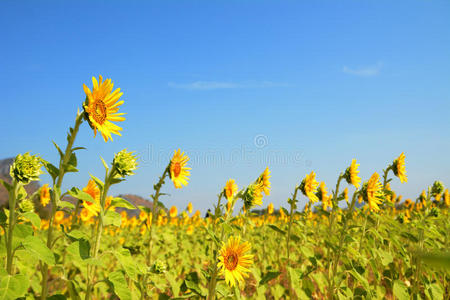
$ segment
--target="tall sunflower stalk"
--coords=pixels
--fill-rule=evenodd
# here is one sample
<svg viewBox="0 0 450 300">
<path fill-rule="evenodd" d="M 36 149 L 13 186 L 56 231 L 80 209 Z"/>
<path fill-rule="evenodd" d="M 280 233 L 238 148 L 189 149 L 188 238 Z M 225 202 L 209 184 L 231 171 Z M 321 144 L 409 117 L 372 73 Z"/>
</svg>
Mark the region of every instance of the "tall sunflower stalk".
<svg viewBox="0 0 450 300">
<path fill-rule="evenodd" d="M 152 210 L 150 214 L 148 214 L 148 220 L 147 224 L 149 228 L 149 236 L 147 256 L 146 259 L 147 265 L 150 269 L 152 261 L 152 254 L 154 238 L 154 231 L 153 227 L 156 226 L 159 202 L 159 197 L 166 194 L 161 193 L 161 189 L 165 182 L 166 177 L 169 176 L 173 183 L 175 188 L 179 189 L 188 184 L 191 168 L 187 167 L 187 162 L 189 161 L 189 157 L 179 149 L 174 151 L 174 154 L 157 183 L 153 187 L 155 192 L 150 196 L 152 200 Z M 148 274 L 145 274 L 143 280 L 141 292 L 141 299 L 144 299 L 148 278 Z"/>
<path fill-rule="evenodd" d="M 53 235 L 55 216 L 58 207 L 61 201 L 61 187 L 65 174 L 69 172 L 77 172 L 76 165 L 77 167 L 77 161 L 75 151 L 79 149 L 84 149 L 81 147 L 73 147 L 77 134 L 85 116 L 84 113 L 77 112 L 74 127 L 69 129 L 67 139 L 68 143 L 63 153 L 56 143 L 54 144 L 60 155 L 59 167 L 57 168 L 49 162 L 44 162 L 45 167 L 51 176 L 53 181 L 53 187 L 51 190 L 50 198 L 51 204 L 51 211 L 49 223 L 49 227 L 47 233 L 47 247 L 51 249 L 53 245 L 54 238 Z M 42 282 L 41 299 L 43 300 L 47 299 L 48 289 L 48 285 L 49 267 L 45 262 L 41 270 L 42 274 Z"/>
<path fill-rule="evenodd" d="M 100 190 L 100 200 L 99 207 L 100 209 L 97 221 L 94 239 L 95 243 L 91 253 L 91 256 L 94 260 L 97 259 L 101 243 L 101 239 L 103 231 L 103 227 L 105 222 L 105 216 L 107 209 L 106 201 L 109 189 L 112 185 L 124 181 L 126 176 L 134 175 L 133 171 L 137 169 L 137 158 L 133 152 L 129 152 L 125 149 L 115 155 L 110 169 L 103 161 L 106 172 L 104 182 L 102 182 L 98 179 L 92 176 L 95 182 L 98 186 Z M 96 268 L 95 266 L 87 265 L 87 285 L 85 299 L 87 300 L 91 299 L 93 288 L 95 284 L 93 280 L 95 276 Z M 116 206 L 112 202 L 109 206 Z"/>
<path fill-rule="evenodd" d="M 8 200 L 9 208 L 7 224 L 1 224 L 2 226 L 6 225 L 8 227 L 5 231 L 6 263 L 6 270 L 8 274 L 13 275 L 14 271 L 14 266 L 13 262 L 16 249 L 14 249 L 13 236 L 14 229 L 16 225 L 19 214 L 19 207 L 29 206 L 33 210 L 33 204 L 30 200 L 26 199 L 27 195 L 24 186 L 28 184 L 32 181 L 37 181 L 42 173 L 41 169 L 42 165 L 41 158 L 26 153 L 17 155 L 13 163 L 10 168 L 10 175 L 13 181 L 9 184 L 1 179 L 0 182 L 8 192 Z M 4 214 L 0 217 L 6 217 Z"/>
</svg>

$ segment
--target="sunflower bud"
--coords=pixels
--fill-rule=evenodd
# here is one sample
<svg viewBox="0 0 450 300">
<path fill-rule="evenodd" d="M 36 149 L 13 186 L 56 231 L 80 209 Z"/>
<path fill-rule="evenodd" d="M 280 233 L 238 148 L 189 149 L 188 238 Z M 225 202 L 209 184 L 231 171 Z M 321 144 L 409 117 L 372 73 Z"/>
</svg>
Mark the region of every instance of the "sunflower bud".
<svg viewBox="0 0 450 300">
<path fill-rule="evenodd" d="M 28 184 L 32 181 L 36 181 L 39 180 L 39 176 L 43 173 L 41 169 L 42 165 L 41 159 L 37 156 L 31 155 L 27 152 L 26 154 L 18 154 L 10 168 L 10 176 L 16 180 L 24 184 Z"/>
<path fill-rule="evenodd" d="M 137 156 L 133 154 L 135 152 L 129 152 L 125 149 L 115 155 L 113 162 L 113 166 L 114 166 L 118 174 L 122 177 L 123 177 L 135 174 L 132 172 L 137 169 Z"/>
<path fill-rule="evenodd" d="M 166 268 L 167 268 L 166 264 L 162 261 L 158 260 L 156 260 L 150 269 L 150 272 L 157 274 L 162 274 L 166 272 Z"/>
<path fill-rule="evenodd" d="M 33 212 L 34 212 L 34 204 L 29 198 L 25 199 L 19 203 L 19 209 L 22 213 Z"/>
<path fill-rule="evenodd" d="M 440 181 L 435 181 L 431 189 L 431 195 L 436 198 L 439 198 L 439 200 L 441 195 L 444 191 L 444 186 L 442 182 Z"/>
</svg>

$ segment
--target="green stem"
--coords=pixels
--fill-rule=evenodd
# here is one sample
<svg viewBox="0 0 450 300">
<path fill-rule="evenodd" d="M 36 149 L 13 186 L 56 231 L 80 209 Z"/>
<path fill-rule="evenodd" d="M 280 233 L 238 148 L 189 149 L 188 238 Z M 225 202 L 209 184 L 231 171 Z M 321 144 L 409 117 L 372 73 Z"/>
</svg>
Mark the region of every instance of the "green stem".
<svg viewBox="0 0 450 300">
<path fill-rule="evenodd" d="M 340 236 L 339 240 L 339 244 L 335 257 L 332 270 L 331 277 L 331 285 L 329 291 L 329 299 L 332 299 L 335 283 L 335 278 L 340 259 L 341 254 L 342 252 L 342 248 L 344 240 L 344 236 L 347 230 L 347 228 L 348 222 L 352 215 L 354 207 L 356 202 L 357 196 L 360 193 L 357 191 L 353 194 L 352 201 L 350 207 L 347 212 L 347 215 L 345 216 L 344 223 L 342 227 Z"/>
<path fill-rule="evenodd" d="M 114 163 L 109 172 L 106 176 L 100 200 L 100 211 L 97 224 L 97 228 L 95 236 L 95 242 L 93 250 L 93 255 L 91 256 L 95 259 L 97 258 L 100 247 L 100 245 L 103 229 L 103 224 L 105 212 L 105 204 L 107 196 L 111 183 L 114 178 L 116 174 L 116 170 L 114 165 Z M 87 285 L 87 289 L 86 293 L 85 298 L 87 300 L 91 299 L 91 294 L 95 283 L 91 283 L 91 278 L 93 281 L 95 275 L 96 267 L 88 265 L 87 268 L 87 272 L 88 276 L 87 281 L 88 281 Z"/>
<path fill-rule="evenodd" d="M 14 252 L 12 248 L 13 236 L 13 231 L 15 226 L 16 220 L 16 202 L 17 192 L 20 186 L 20 185 L 14 178 L 13 181 L 12 188 L 9 192 L 9 219 L 8 232 L 5 241 L 6 241 L 7 259 L 6 267 L 8 274 L 13 275 L 13 262 Z"/>
<path fill-rule="evenodd" d="M 59 200 L 60 196 L 62 182 L 66 171 L 66 165 L 69 161 L 70 157 L 72 153 L 72 148 L 81 123 L 82 123 L 84 114 L 77 113 L 74 127 L 69 135 L 68 142 L 63 156 L 60 160 L 59 167 L 59 172 L 58 179 L 56 183 L 54 183 L 51 195 L 51 201 L 52 207 L 47 235 L 47 246 L 51 248 L 53 241 L 53 227 L 54 218 Z M 42 285 L 41 300 L 45 300 L 47 298 L 48 290 L 48 265 L 45 263 L 42 269 Z"/>
<path fill-rule="evenodd" d="M 365 235 L 367 223 L 368 218 L 368 214 L 365 214 L 365 218 L 362 231 L 361 237 L 359 242 L 358 253 L 361 253 L 362 242 Z"/>
<path fill-rule="evenodd" d="M 290 207 L 289 220 L 287 236 L 286 244 L 287 250 L 286 248 L 287 254 L 287 268 L 289 271 L 290 265 L 290 238 L 292 229 L 293 217 L 294 211 L 296 207 L 296 199 L 299 188 L 298 186 L 297 186 L 294 191 L 293 197 L 292 198 L 290 202 Z M 290 276 L 288 276 L 289 290 L 290 299 L 293 299 L 293 294 L 291 280 Z"/>
</svg>

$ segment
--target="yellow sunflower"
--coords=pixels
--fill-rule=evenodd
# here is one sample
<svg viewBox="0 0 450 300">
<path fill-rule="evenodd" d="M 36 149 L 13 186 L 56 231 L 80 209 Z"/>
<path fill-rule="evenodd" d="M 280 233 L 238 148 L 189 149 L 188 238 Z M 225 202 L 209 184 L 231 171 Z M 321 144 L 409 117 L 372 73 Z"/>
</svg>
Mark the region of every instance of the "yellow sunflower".
<svg viewBox="0 0 450 300">
<path fill-rule="evenodd" d="M 380 209 L 378 205 L 382 203 L 383 191 L 383 186 L 379 180 L 379 175 L 375 172 L 368 181 L 363 189 L 363 196 L 368 203 L 371 211 L 378 212 Z"/>
<path fill-rule="evenodd" d="M 317 197 L 322 201 L 323 207 L 324 211 L 325 210 L 329 207 L 332 207 L 331 200 L 331 196 L 328 195 L 328 192 L 326 186 L 324 182 L 321 182 L 320 185 Z"/>
<path fill-rule="evenodd" d="M 84 208 L 83 208 L 80 213 L 80 217 L 83 222 L 87 222 L 91 219 L 92 215 L 92 214 L 88 209 Z"/>
<path fill-rule="evenodd" d="M 97 216 L 99 211 L 100 211 L 100 191 L 98 187 L 95 182 L 91 179 L 90 178 L 87 185 L 83 190 L 83 191 L 90 195 L 94 201 L 94 202 L 87 201 L 83 201 L 83 206 L 88 210 L 89 210 L 92 215 Z"/>
<path fill-rule="evenodd" d="M 348 184 L 351 184 L 357 188 L 359 188 L 361 180 L 361 179 L 358 175 L 359 172 L 358 167 L 361 165 L 356 163 L 356 159 L 352 159 L 352 161 L 351 165 L 347 168 L 345 173 L 344 176 Z"/>
<path fill-rule="evenodd" d="M 191 202 L 189 202 L 187 206 L 187 211 L 190 213 L 188 214 L 192 214 L 193 210 L 193 206 Z"/>
<path fill-rule="evenodd" d="M 169 214 L 171 218 L 175 218 L 177 216 L 178 212 L 178 210 L 176 206 L 172 206 L 170 209 Z"/>
<path fill-rule="evenodd" d="M 308 197 L 314 203 L 318 201 L 318 199 L 315 193 L 319 184 L 315 179 L 316 175 L 313 170 L 308 176 L 308 173 L 302 181 L 300 187 L 300 189 L 304 195 Z"/>
<path fill-rule="evenodd" d="M 267 207 L 267 212 L 270 216 L 274 211 L 274 207 L 273 203 L 269 203 L 269 205 Z"/>
<path fill-rule="evenodd" d="M 111 79 L 106 79 L 105 82 L 100 74 L 99 81 L 94 77 L 92 78 L 93 86 L 92 92 L 84 83 L 83 87 L 86 94 L 86 100 L 83 105 L 89 124 L 94 131 L 94 135 L 96 135 L 98 129 L 100 131 L 106 143 L 110 138 L 112 141 L 111 133 L 121 135 L 119 131 L 123 129 L 111 122 L 113 121 L 117 122 L 126 120 L 121 116 L 125 113 L 118 113 L 119 108 L 125 101 L 118 101 L 123 94 L 121 93 L 119 88 L 112 92 L 113 86 Z"/>
<path fill-rule="evenodd" d="M 40 203 L 41 203 L 43 207 L 45 207 L 49 204 L 50 200 L 50 189 L 48 184 L 44 184 L 41 188 L 40 193 Z"/>
<path fill-rule="evenodd" d="M 224 190 L 225 196 L 228 201 L 231 201 L 236 193 L 238 189 L 238 187 L 234 179 L 229 179 L 226 183 Z"/>
<path fill-rule="evenodd" d="M 403 183 L 407 182 L 406 170 L 405 169 L 405 154 L 402 152 L 398 158 L 393 162 L 393 171 L 396 176 L 400 179 L 401 183 Z"/>
<path fill-rule="evenodd" d="M 450 205 L 450 198 L 449 191 L 447 188 L 444 193 L 444 201 L 447 207 L 449 207 Z"/>
<path fill-rule="evenodd" d="M 271 173 L 268 167 L 266 167 L 266 168 L 263 173 L 262 173 L 258 179 L 258 183 L 261 184 L 262 188 L 263 193 L 268 196 L 270 195 L 271 184 L 269 180 L 271 177 L 270 173 Z"/>
<path fill-rule="evenodd" d="M 57 211 L 55 214 L 55 221 L 58 225 L 59 224 L 63 221 L 65 215 L 63 211 Z"/>
<path fill-rule="evenodd" d="M 249 242 L 240 243 L 241 237 L 230 237 L 226 243 L 224 243 L 220 251 L 219 257 L 219 261 L 217 265 L 220 270 L 220 274 L 225 276 L 225 280 L 228 285 L 233 286 L 237 283 L 243 282 L 244 278 L 248 277 L 249 268 L 253 262 L 253 255 L 247 253 L 251 250 L 251 246 Z"/>
<path fill-rule="evenodd" d="M 175 188 L 182 188 L 183 184 L 185 187 L 188 183 L 190 173 L 190 168 L 185 166 L 189 160 L 189 157 L 183 152 L 179 149 L 175 151 L 170 163 L 170 177 L 174 184 Z"/>
</svg>

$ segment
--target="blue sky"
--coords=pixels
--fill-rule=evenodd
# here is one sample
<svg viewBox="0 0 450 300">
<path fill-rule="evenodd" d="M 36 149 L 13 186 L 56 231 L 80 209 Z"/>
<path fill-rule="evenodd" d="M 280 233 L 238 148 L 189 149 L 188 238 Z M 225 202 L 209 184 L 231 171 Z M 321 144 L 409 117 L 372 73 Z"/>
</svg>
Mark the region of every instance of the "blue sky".
<svg viewBox="0 0 450 300">
<path fill-rule="evenodd" d="M 216 196 L 228 178 L 235 178 L 240 188 L 248 184 L 268 165 L 272 171 L 272 194 L 263 201 L 286 206 L 286 200 L 305 174 L 313 170 L 331 189 L 338 175 L 355 157 L 358 161 L 363 179 L 382 169 L 402 152 L 406 153 L 408 183 L 401 185 L 396 178 L 393 185 L 403 196 L 414 198 L 437 178 L 450 186 L 450 120 L 450 2 L 446 1 L 149 1 L 0 1 L 0 83 L 2 110 L 0 159 L 31 150 L 56 163 L 57 154 L 51 143 L 52 139 L 64 147 L 65 135 L 84 99 L 83 82 L 91 87 L 91 77 L 101 74 L 123 90 L 125 103 L 120 109 L 127 114 L 122 137 L 114 136 L 114 142 L 104 143 L 99 135 L 96 139 L 85 122 L 75 144 L 89 148 L 79 153 L 79 173 L 66 175 L 64 187 L 85 186 L 90 173 L 102 177 L 103 171 L 99 156 L 110 162 L 114 154 L 124 148 L 137 151 L 141 158 L 141 166 L 136 175 L 112 189 L 112 193 L 132 193 L 147 197 L 174 149 L 181 148 L 191 156 L 192 175 L 190 184 L 181 190 L 175 190 L 171 184 L 164 188 L 171 196 L 161 200 L 167 205 L 183 207 L 190 201 L 203 211 L 216 201 Z"/>
</svg>

